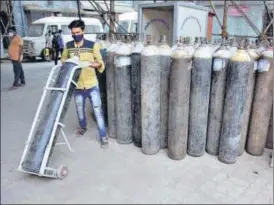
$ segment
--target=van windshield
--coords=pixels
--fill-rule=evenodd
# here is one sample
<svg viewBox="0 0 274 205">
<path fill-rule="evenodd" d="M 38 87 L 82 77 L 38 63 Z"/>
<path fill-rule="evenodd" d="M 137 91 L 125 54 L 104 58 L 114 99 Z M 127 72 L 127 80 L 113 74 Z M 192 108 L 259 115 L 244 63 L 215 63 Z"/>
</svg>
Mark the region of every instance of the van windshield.
<svg viewBox="0 0 274 205">
<path fill-rule="evenodd" d="M 28 30 L 28 36 L 31 37 L 38 37 L 43 35 L 43 33 L 45 25 L 43 24 L 31 24 Z"/>
</svg>

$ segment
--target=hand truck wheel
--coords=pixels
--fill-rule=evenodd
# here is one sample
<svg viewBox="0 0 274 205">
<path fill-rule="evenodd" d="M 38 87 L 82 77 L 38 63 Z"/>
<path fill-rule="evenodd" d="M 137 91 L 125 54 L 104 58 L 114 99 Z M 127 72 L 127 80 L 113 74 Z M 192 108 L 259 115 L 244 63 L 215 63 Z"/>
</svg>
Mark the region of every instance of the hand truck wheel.
<svg viewBox="0 0 274 205">
<path fill-rule="evenodd" d="M 59 179 L 63 179 L 67 176 L 68 172 L 68 168 L 65 166 L 62 165 L 58 168 L 57 173 L 57 178 Z"/>
</svg>

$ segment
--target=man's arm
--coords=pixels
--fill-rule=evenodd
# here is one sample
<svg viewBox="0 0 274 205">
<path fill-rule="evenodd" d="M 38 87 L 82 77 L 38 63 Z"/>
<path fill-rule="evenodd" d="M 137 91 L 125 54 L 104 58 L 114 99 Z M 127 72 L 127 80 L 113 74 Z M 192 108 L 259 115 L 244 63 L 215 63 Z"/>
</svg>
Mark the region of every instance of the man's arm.
<svg viewBox="0 0 274 205">
<path fill-rule="evenodd" d="M 69 53 L 67 48 L 65 47 L 62 54 L 61 59 L 62 64 L 66 62 L 65 61 L 69 58 Z"/>
<path fill-rule="evenodd" d="M 91 63 L 91 67 L 97 68 L 100 73 L 102 73 L 104 71 L 105 67 L 100 51 L 100 46 L 96 43 L 93 48 L 93 51 L 95 62 L 93 62 Z"/>
<path fill-rule="evenodd" d="M 20 42 L 18 43 L 19 49 L 19 54 L 18 61 L 21 61 L 22 60 L 21 57 L 23 53 L 23 40 L 20 36 L 18 41 Z"/>
</svg>

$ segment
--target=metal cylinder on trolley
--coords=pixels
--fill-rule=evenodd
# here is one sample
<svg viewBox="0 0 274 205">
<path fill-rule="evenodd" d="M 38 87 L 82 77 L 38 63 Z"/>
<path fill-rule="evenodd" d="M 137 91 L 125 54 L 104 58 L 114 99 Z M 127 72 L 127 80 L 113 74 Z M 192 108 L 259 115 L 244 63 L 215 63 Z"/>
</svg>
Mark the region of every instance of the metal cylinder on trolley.
<svg viewBox="0 0 274 205">
<path fill-rule="evenodd" d="M 212 78 L 210 96 L 210 102 L 209 107 L 207 135 L 206 150 L 209 154 L 213 155 L 217 155 L 219 150 L 219 142 L 221 131 L 222 118 L 223 110 L 223 106 L 225 93 L 226 75 L 227 70 L 228 62 L 231 57 L 231 52 L 227 45 L 227 41 L 224 40 L 221 45 L 221 46 L 213 55 Z"/>
<path fill-rule="evenodd" d="M 244 108 L 243 121 L 241 128 L 241 138 L 239 152 L 239 156 L 241 156 L 244 152 L 246 144 L 246 140 L 249 123 L 250 119 L 250 115 L 253 97 L 255 81 L 255 73 L 257 69 L 258 61 L 258 60 L 260 56 L 258 52 L 256 52 L 256 47 L 254 43 L 254 42 L 249 46 L 248 51 L 248 53 L 250 56 L 253 62 L 253 66 L 250 68 L 251 70 L 249 73 L 248 79 L 247 86 L 246 100 Z"/>
<path fill-rule="evenodd" d="M 141 147 L 142 143 L 141 136 L 142 138 L 141 127 L 141 54 L 144 48 L 144 44 L 141 40 L 141 36 L 138 36 L 134 46 L 133 46 L 131 58 L 132 66 L 131 75 L 131 79 L 132 99 L 132 106 L 133 136 L 133 142 L 135 146 L 140 147 Z"/>
<path fill-rule="evenodd" d="M 158 48 L 149 34 L 147 37 L 147 44 L 144 49 L 141 55 L 141 104 L 142 140 L 142 151 L 144 154 L 151 155 L 158 153 L 160 146 L 160 72 L 161 68 L 160 63 L 160 57 Z"/>
<path fill-rule="evenodd" d="M 115 57 L 115 98 L 116 120 L 116 128 L 117 142 L 121 144 L 127 144 L 132 143 L 133 139 L 132 132 L 132 121 L 131 98 L 131 51 L 132 53 L 131 46 L 125 42 L 125 39 L 123 39 L 120 45 L 116 48 Z"/>
<path fill-rule="evenodd" d="M 172 59 L 170 74 L 169 87 L 169 106 L 168 129 L 168 157 L 174 160 L 179 160 L 183 159 L 186 155 L 187 149 L 188 129 L 189 109 L 190 87 L 191 76 L 192 60 L 193 53 L 188 52 L 191 50 L 185 49 L 184 44 L 178 44 L 177 49 L 173 52 L 171 57 Z"/>
<path fill-rule="evenodd" d="M 255 86 L 254 97 L 252 109 L 251 120 L 248 135 L 246 151 L 251 155 L 260 156 L 263 154 L 266 141 L 267 137 L 268 127 L 271 115 L 272 106 L 273 98 L 273 47 L 271 47 L 262 53 L 262 58 L 259 60 L 258 65 Z"/>
<path fill-rule="evenodd" d="M 226 91 L 224 104 L 222 124 L 222 130 L 220 139 L 219 152 L 218 159 L 222 162 L 227 164 L 231 164 L 236 162 L 238 157 L 239 150 L 241 137 L 241 128 L 243 120 L 243 112 L 245 104 L 246 98 L 247 87 L 248 77 L 251 70 L 249 69 L 253 66 L 252 60 L 248 53 L 246 48 L 245 41 L 242 41 L 239 46 L 239 48 L 234 56 L 230 60 L 229 65 L 227 70 L 226 85 Z"/>
<path fill-rule="evenodd" d="M 116 41 L 113 38 L 111 41 L 111 45 L 107 48 L 106 71 L 106 80 L 107 98 L 107 102 L 108 122 L 108 134 L 110 138 L 116 138 L 116 119 L 115 100 L 115 72 L 114 57 L 114 53 L 116 49 L 117 45 Z"/>
<path fill-rule="evenodd" d="M 205 39 L 204 41 L 205 43 L 196 50 L 194 54 L 193 64 L 193 68 L 191 72 L 191 87 L 190 100 L 189 123 L 189 127 L 188 144 L 187 153 L 192 156 L 197 157 L 201 156 L 205 153 L 207 130 L 208 115 L 209 101 L 211 81 L 212 59 L 212 48 L 207 43 Z"/>
<path fill-rule="evenodd" d="M 167 139 L 168 132 L 167 134 L 168 128 L 168 107 L 169 89 L 168 91 L 169 83 L 169 77 L 170 67 L 171 55 L 172 51 L 166 41 L 166 37 L 165 35 L 161 35 L 160 40 L 158 45 L 158 49 L 160 57 L 160 87 L 160 148 L 163 149 L 167 148 L 167 143 L 168 137 Z"/>
</svg>

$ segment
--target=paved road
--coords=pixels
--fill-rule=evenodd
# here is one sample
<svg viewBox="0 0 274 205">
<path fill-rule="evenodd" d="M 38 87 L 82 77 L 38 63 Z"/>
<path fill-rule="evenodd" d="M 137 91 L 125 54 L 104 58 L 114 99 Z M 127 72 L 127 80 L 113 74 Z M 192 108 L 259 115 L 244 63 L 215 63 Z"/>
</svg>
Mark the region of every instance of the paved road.
<svg viewBox="0 0 274 205">
<path fill-rule="evenodd" d="M 111 140 L 111 147 L 107 150 L 101 150 L 97 140 L 98 134 L 96 130 L 96 126 L 88 114 L 89 130 L 83 138 L 76 139 L 74 134 L 77 124 L 74 103 L 71 103 L 66 119 L 66 132 L 75 152 L 70 154 L 66 147 L 57 147 L 52 162 L 57 168 L 61 163 L 69 166 L 69 176 L 63 180 L 54 180 L 32 176 L 24 173 L 18 172 L 17 169 L 28 133 L 46 80 L 53 63 L 27 63 L 23 65 L 25 70 L 27 86 L 21 89 L 10 91 L 6 91 L 12 82 L 12 68 L 9 62 L 1 64 L 1 186 L 1 203 L 8 203 L 256 203 L 273 203 L 273 169 L 269 168 L 269 150 L 261 157 L 255 157 L 245 154 L 233 165 L 224 165 L 214 157 L 205 154 L 202 158 L 195 158 L 188 156 L 183 161 L 173 161 L 168 158 L 165 149 L 155 156 L 146 156 L 137 148 L 132 145 L 118 145 L 115 140 Z"/>
</svg>

